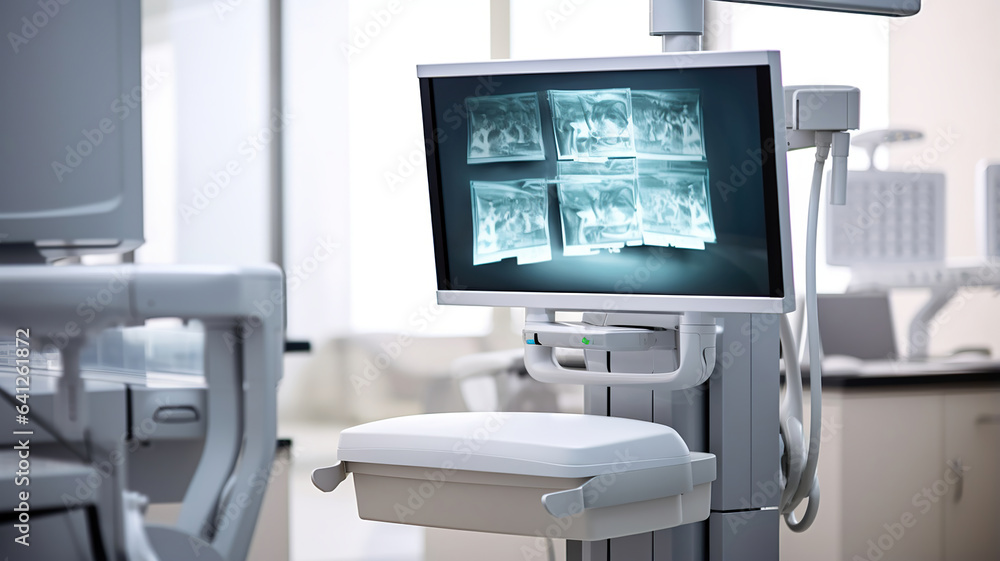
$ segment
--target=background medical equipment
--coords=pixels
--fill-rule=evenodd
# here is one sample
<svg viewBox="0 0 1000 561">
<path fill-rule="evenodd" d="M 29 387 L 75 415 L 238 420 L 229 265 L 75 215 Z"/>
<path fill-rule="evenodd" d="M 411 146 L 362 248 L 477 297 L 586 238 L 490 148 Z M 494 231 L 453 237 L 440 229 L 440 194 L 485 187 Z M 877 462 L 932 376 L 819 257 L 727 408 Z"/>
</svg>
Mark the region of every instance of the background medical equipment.
<svg viewBox="0 0 1000 561">
<path fill-rule="evenodd" d="M 470 411 L 522 411 L 551 412 L 560 410 L 559 395 L 557 389 L 550 385 L 541 383 L 530 377 L 524 367 L 523 352 L 520 348 L 482 353 L 464 356 L 453 361 L 450 370 L 453 379 L 458 385 L 465 407 Z M 575 357 L 579 367 L 583 367 L 582 353 Z M 573 358 L 563 357 L 564 361 Z"/>
<path fill-rule="evenodd" d="M 853 145 L 863 147 L 869 156 L 868 170 L 851 170 L 847 177 L 848 205 L 827 207 L 827 262 L 832 265 L 849 266 L 853 269 L 880 268 L 896 263 L 943 263 L 945 259 L 945 177 L 943 173 L 916 169 L 885 170 L 875 167 L 875 153 L 880 146 L 890 147 L 894 142 L 919 140 L 924 136 L 916 131 L 894 130 L 878 130 L 864 133 L 851 140 Z"/>
<path fill-rule="evenodd" d="M 900 288 L 924 288 L 930 290 L 930 296 L 911 319 L 907 333 L 906 359 L 924 362 L 927 358 L 934 318 L 964 286 L 994 286 L 1000 283 L 1000 276 L 989 263 L 996 236 L 990 237 L 989 232 L 995 230 L 996 202 L 997 167 L 981 162 L 977 170 L 977 195 L 982 210 L 977 219 L 985 263 L 975 259 L 945 260 L 945 216 L 946 200 L 945 177 L 943 173 L 919 169 L 883 170 L 875 166 L 875 152 L 880 147 L 903 141 L 918 141 L 924 137 L 919 131 L 891 129 L 865 132 L 851 142 L 868 152 L 868 170 L 851 170 L 848 174 L 847 186 L 849 202 L 845 207 L 829 207 L 827 218 L 827 262 L 832 265 L 848 266 L 852 269 L 848 293 L 878 292 L 883 293 Z"/>
<path fill-rule="evenodd" d="M 282 273 L 275 267 L 147 266 L 42 266 L 60 257 L 129 252 L 142 243 L 141 98 L 150 76 L 140 76 L 140 7 L 138 2 L 104 1 L 59 17 L 49 13 L 43 38 L 27 32 L 0 56 L 0 71 L 6 83 L 0 114 L 13 132 L 0 156 L 0 233 L 0 329 L 6 357 L 2 366 L 4 431 L 0 463 L 11 475 L 26 461 L 31 468 L 24 478 L 4 479 L 2 503 L 21 525 L 3 525 L 4 551 L 20 536 L 31 543 L 28 555 L 56 559 L 246 559 L 271 470 L 276 440 L 276 387 L 282 372 L 284 317 Z M 204 378 L 168 379 L 127 368 L 109 374 L 86 359 L 88 341 L 103 341 L 102 330 L 136 326 L 161 317 L 202 324 Z M 142 512 L 150 499 L 183 502 L 177 525 L 145 525 Z M 0 20 L 21 21 L 22 3 L 3 3 Z"/>
<path fill-rule="evenodd" d="M 981 212 L 978 223 L 980 230 L 981 253 L 988 259 L 996 260 L 1000 255 L 1000 163 L 987 160 L 982 160 L 977 167 L 977 197 Z"/>
</svg>

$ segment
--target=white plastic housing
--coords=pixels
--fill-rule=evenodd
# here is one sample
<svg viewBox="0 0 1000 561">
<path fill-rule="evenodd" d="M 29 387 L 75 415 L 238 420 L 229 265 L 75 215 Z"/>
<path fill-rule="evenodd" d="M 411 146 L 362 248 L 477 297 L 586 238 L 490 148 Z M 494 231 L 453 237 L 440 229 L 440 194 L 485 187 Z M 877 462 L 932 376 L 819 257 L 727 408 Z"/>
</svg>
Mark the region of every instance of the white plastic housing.
<svg viewBox="0 0 1000 561">
<path fill-rule="evenodd" d="M 348 428 L 341 433 L 338 448 L 339 461 L 406 465 L 433 469 L 452 461 L 457 469 L 550 477 L 584 477 L 596 475 L 612 468 L 625 457 L 630 469 L 644 469 L 676 465 L 689 462 L 689 452 L 685 443 L 673 429 L 663 425 L 623 418 L 555 413 L 524 413 L 479 412 L 427 414 L 386 419 Z"/>
<path fill-rule="evenodd" d="M 829 85 L 831 86 L 788 86 L 784 87 L 785 97 L 785 111 L 786 127 L 796 130 L 811 131 L 845 131 L 858 129 L 860 122 L 860 91 L 857 87 Z"/>
</svg>

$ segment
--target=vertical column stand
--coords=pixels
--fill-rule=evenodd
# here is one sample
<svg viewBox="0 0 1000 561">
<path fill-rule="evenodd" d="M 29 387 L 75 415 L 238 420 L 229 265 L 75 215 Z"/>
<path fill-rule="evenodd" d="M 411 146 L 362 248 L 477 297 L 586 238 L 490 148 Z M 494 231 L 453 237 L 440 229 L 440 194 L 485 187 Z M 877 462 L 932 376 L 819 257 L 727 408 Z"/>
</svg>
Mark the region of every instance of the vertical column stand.
<svg viewBox="0 0 1000 561">
<path fill-rule="evenodd" d="M 723 314 L 716 369 L 707 384 L 684 391 L 658 391 L 588 386 L 585 391 L 585 414 L 633 418 L 668 425 L 676 430 L 692 451 L 706 451 L 717 455 L 718 477 L 713 486 L 710 518 L 706 521 L 661 531 L 594 542 L 567 541 L 568 561 L 778 561 L 779 442 L 779 317 L 774 314 Z M 700 50 L 704 26 L 704 0 L 651 0 L 650 34 L 663 36 L 663 52 Z M 634 371 L 653 367 L 631 353 L 608 353 L 608 370 Z M 615 325 L 612 313 L 607 325 Z"/>
<path fill-rule="evenodd" d="M 624 387 L 588 386 L 585 391 L 585 413 L 650 421 L 673 427 L 693 451 L 706 451 L 716 455 L 718 476 L 712 487 L 711 517 L 706 521 L 661 531 L 593 542 L 567 541 L 568 561 L 778 561 L 779 442 L 778 421 L 779 399 L 779 317 L 774 314 L 722 314 L 715 372 L 708 382 L 698 387 L 680 391 L 646 390 Z M 626 352 L 611 352 L 605 366 L 610 371 L 653 371 L 654 364 L 649 356 Z M 673 364 L 655 364 L 657 371 L 671 369 Z M 615 325 L 614 313 L 606 324 Z M 588 361 L 590 369 L 600 361 Z"/>
</svg>

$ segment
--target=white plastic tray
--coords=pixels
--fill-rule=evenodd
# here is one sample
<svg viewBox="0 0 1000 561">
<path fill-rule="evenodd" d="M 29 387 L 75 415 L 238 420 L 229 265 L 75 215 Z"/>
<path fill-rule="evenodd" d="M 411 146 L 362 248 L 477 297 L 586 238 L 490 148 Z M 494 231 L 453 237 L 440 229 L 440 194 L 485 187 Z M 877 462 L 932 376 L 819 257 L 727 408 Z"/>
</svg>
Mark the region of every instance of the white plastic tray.
<svg viewBox="0 0 1000 561">
<path fill-rule="evenodd" d="M 363 519 L 436 527 L 533 536 L 546 535 L 568 539 L 597 540 L 657 530 L 706 519 L 709 513 L 711 482 L 716 478 L 714 455 L 690 452 L 675 431 L 667 426 L 622 418 L 544 413 L 452 413 L 394 418 L 361 425 L 342 432 L 338 464 L 314 471 L 313 482 L 323 491 L 332 491 L 350 472 L 354 473 L 359 512 Z"/>
</svg>

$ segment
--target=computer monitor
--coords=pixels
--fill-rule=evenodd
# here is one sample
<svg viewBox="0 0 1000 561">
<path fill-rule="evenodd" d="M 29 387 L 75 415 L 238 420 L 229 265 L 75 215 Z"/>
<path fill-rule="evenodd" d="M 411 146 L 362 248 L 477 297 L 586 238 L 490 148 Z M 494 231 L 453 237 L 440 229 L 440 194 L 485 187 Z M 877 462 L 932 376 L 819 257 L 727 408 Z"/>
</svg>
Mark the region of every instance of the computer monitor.
<svg viewBox="0 0 1000 561">
<path fill-rule="evenodd" d="M 0 2 L 0 21 L 5 22 L 6 46 L 0 50 L 0 122 L 5 127 L 0 146 L 0 262 L 10 259 L 10 250 L 22 249 L 50 258 L 91 253 L 121 253 L 135 249 L 143 242 L 141 103 L 144 93 L 163 78 L 155 73 L 141 75 L 141 11 L 139 3 L 131 0 L 101 0 L 84 3 L 48 2 Z"/>
<path fill-rule="evenodd" d="M 418 66 L 422 100 L 439 302 L 450 304 L 631 312 L 725 312 L 780 313 L 794 309 L 788 210 L 783 93 L 778 52 L 711 53 L 707 52 L 617 58 L 502 62 Z"/>
</svg>

